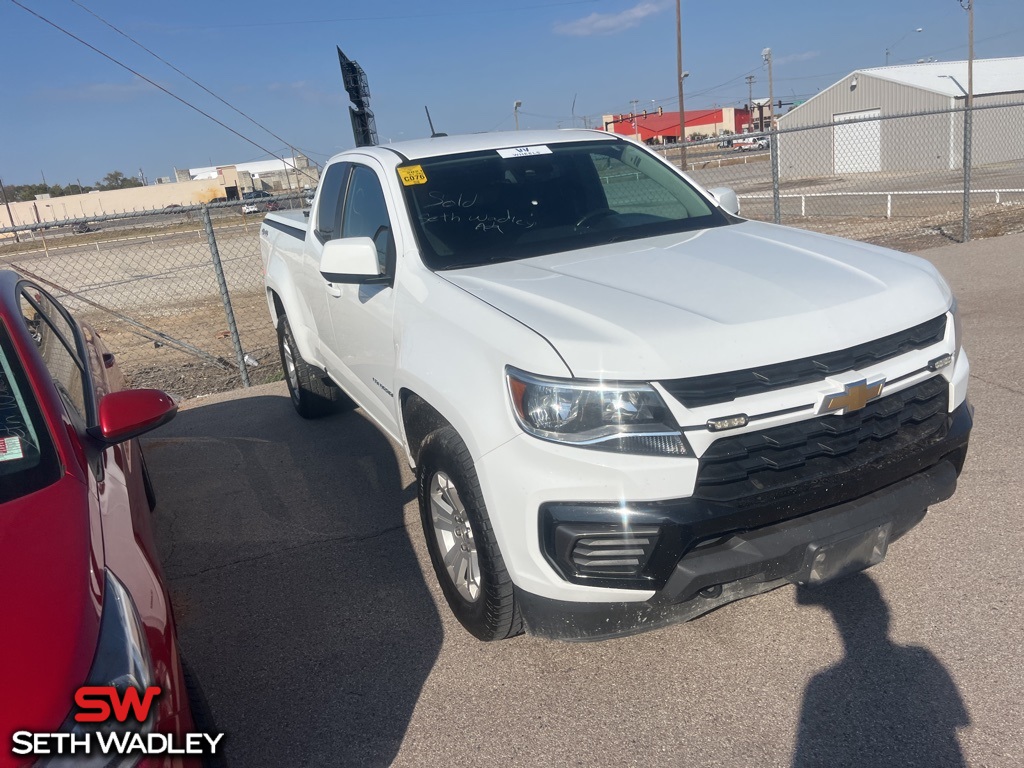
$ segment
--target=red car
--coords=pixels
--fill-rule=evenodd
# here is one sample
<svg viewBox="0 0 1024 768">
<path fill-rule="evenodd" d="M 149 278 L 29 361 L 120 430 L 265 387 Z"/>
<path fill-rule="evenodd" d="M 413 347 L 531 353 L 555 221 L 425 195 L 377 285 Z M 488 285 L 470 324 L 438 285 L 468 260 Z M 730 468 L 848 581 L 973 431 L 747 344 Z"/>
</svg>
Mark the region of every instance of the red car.
<svg viewBox="0 0 1024 768">
<path fill-rule="evenodd" d="M 138 732 L 175 735 L 176 740 L 195 729 L 186 691 L 171 607 L 154 544 L 150 518 L 154 498 L 137 436 L 170 421 L 178 407 L 168 395 L 156 390 L 122 390 L 123 377 L 97 333 L 75 321 L 66 309 L 44 290 L 9 271 L 0 271 L 0 585 L 0 766 L 20 765 L 51 758 L 20 754 L 13 748 L 16 733 Z M 76 692 L 83 686 L 113 686 L 119 690 L 161 688 L 145 721 L 77 723 Z M 137 757 L 138 763 L 99 755 L 74 765 L 181 765 L 181 756 Z"/>
</svg>

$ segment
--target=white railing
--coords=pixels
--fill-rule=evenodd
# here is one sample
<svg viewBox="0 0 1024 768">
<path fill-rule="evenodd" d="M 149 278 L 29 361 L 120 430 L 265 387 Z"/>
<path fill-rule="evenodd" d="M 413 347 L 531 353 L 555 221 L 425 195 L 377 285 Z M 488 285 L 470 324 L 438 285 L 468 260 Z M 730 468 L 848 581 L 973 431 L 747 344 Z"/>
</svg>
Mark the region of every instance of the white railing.
<svg viewBox="0 0 1024 768">
<path fill-rule="evenodd" d="M 853 196 L 872 197 L 886 197 L 886 218 L 892 218 L 893 197 L 904 196 L 939 195 L 952 195 L 963 196 L 963 189 L 955 190 L 928 190 L 880 192 L 872 191 L 852 191 L 809 193 L 794 193 L 780 194 L 779 199 L 801 199 L 801 216 L 806 216 L 806 204 L 807 198 L 845 197 Z M 970 194 L 973 199 L 979 195 L 993 194 L 995 203 L 1001 205 L 1001 195 L 1012 194 L 1024 194 L 1024 189 L 971 189 Z M 773 194 L 750 194 L 738 195 L 740 200 L 773 200 Z"/>
</svg>

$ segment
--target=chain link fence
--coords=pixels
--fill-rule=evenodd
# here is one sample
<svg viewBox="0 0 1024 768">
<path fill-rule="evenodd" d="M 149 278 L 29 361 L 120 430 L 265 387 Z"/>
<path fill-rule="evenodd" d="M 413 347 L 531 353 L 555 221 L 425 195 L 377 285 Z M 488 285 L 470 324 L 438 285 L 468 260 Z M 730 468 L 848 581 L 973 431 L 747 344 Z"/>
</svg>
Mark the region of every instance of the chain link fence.
<svg viewBox="0 0 1024 768">
<path fill-rule="evenodd" d="M 46 288 L 103 336 L 133 387 L 157 387 L 183 398 L 277 380 L 282 377 L 275 333 L 266 304 L 259 247 L 259 224 L 266 209 L 305 207 L 301 194 L 272 198 L 119 214 L 0 229 L 0 266 L 12 268 Z M 706 188 L 731 187 L 740 196 L 742 216 L 800 227 L 911 251 L 976 236 L 1024 230 L 1024 103 L 975 108 L 966 125 L 964 110 L 879 118 L 860 118 L 822 125 L 780 129 L 764 136 L 767 142 L 737 142 L 728 136 L 687 144 L 686 171 Z M 658 149 L 671 161 L 680 164 L 679 146 Z M 615 168 L 608 168 L 605 181 L 613 199 Z"/>
<path fill-rule="evenodd" d="M 881 117 L 857 117 L 828 124 L 779 129 L 773 133 L 741 135 L 762 138 L 763 148 L 730 135 L 686 144 L 686 172 L 707 188 L 730 187 L 739 194 L 742 216 L 804 228 L 910 251 L 968 239 L 972 234 L 985 237 L 1024 229 L 1024 102 L 954 110 Z M 681 166 L 679 145 L 658 149 L 669 160 Z"/>
<path fill-rule="evenodd" d="M 76 316 L 96 329 L 116 356 L 132 387 L 157 387 L 183 398 L 281 379 L 276 336 L 267 311 L 258 238 L 263 212 L 269 208 L 300 207 L 303 200 L 292 195 L 199 206 L 172 206 L 158 211 L 110 215 L 1 230 L 9 233 L 0 246 L 0 263 L 45 287 Z"/>
</svg>

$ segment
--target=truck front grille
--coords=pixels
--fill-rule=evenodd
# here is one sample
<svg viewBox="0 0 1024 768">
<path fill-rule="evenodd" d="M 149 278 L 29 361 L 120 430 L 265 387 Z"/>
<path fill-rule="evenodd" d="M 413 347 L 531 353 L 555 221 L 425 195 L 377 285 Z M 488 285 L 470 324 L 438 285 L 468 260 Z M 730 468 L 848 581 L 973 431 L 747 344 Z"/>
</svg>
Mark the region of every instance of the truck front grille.
<svg viewBox="0 0 1024 768">
<path fill-rule="evenodd" d="M 909 329 L 874 341 L 837 351 L 793 361 L 763 366 L 752 369 L 661 382 L 662 386 L 685 406 L 691 408 L 731 401 L 735 398 L 822 380 L 831 375 L 861 368 L 937 343 L 945 337 L 946 314 Z"/>
<path fill-rule="evenodd" d="M 694 496 L 701 499 L 740 506 L 785 503 L 787 497 L 814 493 L 817 488 L 834 499 L 845 483 L 850 486 L 848 497 L 852 498 L 872 491 L 863 484 L 874 482 L 875 477 L 888 477 L 888 473 L 875 471 L 906 458 L 908 451 L 918 451 L 943 438 L 948 428 L 948 383 L 939 375 L 918 385 L 869 403 L 863 409 L 844 415 L 826 415 L 788 425 L 717 440 L 701 458 Z"/>
</svg>

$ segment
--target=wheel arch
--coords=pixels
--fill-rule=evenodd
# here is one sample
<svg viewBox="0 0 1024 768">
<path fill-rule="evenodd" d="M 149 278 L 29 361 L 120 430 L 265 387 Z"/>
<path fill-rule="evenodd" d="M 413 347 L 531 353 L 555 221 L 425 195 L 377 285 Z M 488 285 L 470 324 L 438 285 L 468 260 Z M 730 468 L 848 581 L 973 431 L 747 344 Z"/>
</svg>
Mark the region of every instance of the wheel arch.
<svg viewBox="0 0 1024 768">
<path fill-rule="evenodd" d="M 401 421 L 404 434 L 404 441 L 408 459 L 411 466 L 415 468 L 418 463 L 419 452 L 427 436 L 438 429 L 446 427 L 455 427 L 441 413 L 417 393 L 407 388 L 403 388 L 399 391 L 401 414 Z"/>
</svg>

